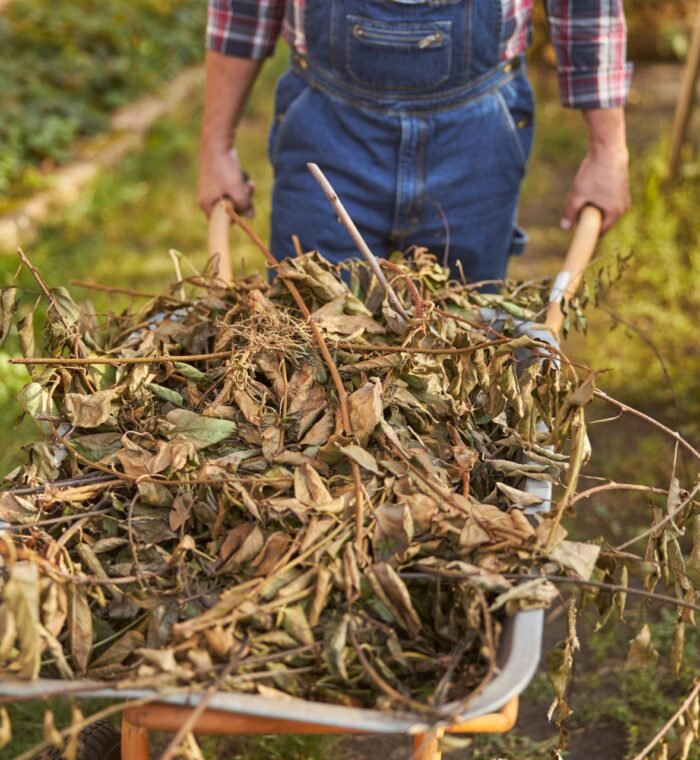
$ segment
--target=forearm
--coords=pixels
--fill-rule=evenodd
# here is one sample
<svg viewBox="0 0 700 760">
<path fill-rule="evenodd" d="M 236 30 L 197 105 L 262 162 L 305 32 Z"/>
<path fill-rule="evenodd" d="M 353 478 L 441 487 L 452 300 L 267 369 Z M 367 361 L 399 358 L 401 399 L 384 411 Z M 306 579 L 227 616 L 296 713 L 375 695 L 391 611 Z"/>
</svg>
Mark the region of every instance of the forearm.
<svg viewBox="0 0 700 760">
<path fill-rule="evenodd" d="M 253 183 L 248 181 L 233 146 L 235 139 L 235 132 L 251 90 L 262 65 L 262 61 L 226 55 L 210 50 L 206 52 L 205 67 L 206 76 L 205 89 L 205 102 L 201 133 L 200 158 L 200 172 L 198 186 L 198 199 L 200 207 L 209 215 L 217 200 L 226 195 L 233 200 L 240 213 L 251 215 L 253 211 L 252 201 Z"/>
<path fill-rule="evenodd" d="M 233 143 L 236 129 L 248 98 L 262 65 L 262 61 L 253 60 L 224 55 L 208 49 L 205 58 L 205 98 L 201 137 L 202 150 L 220 153 L 228 151 Z"/>
<path fill-rule="evenodd" d="M 587 109 L 582 111 L 588 134 L 588 149 L 574 181 L 573 187 L 567 201 L 562 221 L 562 228 L 567 229 L 572 227 L 584 205 L 591 203 L 598 207 L 603 213 L 602 231 L 606 232 L 629 207 L 628 165 L 629 159 L 626 136 L 624 108 L 620 107 L 602 109 Z"/>
<path fill-rule="evenodd" d="M 582 110 L 582 114 L 585 121 L 588 135 L 588 152 L 595 156 L 606 156 L 620 162 L 626 163 L 629 157 L 627 145 L 625 113 L 622 107 L 615 108 Z"/>
</svg>

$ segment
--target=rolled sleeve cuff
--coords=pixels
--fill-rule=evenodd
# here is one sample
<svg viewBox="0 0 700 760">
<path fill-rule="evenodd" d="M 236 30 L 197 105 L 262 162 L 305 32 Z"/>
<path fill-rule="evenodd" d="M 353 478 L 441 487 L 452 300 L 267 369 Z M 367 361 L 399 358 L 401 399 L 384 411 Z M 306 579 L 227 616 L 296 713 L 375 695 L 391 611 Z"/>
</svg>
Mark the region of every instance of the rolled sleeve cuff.
<svg viewBox="0 0 700 760">
<path fill-rule="evenodd" d="M 621 67 L 607 68 L 600 67 L 588 69 L 563 67 L 558 72 L 562 104 L 568 108 L 587 110 L 596 109 L 606 109 L 620 107 L 626 104 L 630 89 L 633 71 L 633 65 L 629 63 Z"/>
<path fill-rule="evenodd" d="M 254 60 L 263 60 L 273 55 L 275 47 L 276 40 L 272 40 L 263 44 L 252 44 L 250 38 L 243 35 L 239 38 L 229 32 L 223 34 L 213 30 L 208 30 L 206 37 L 206 48 L 223 55 Z"/>
</svg>

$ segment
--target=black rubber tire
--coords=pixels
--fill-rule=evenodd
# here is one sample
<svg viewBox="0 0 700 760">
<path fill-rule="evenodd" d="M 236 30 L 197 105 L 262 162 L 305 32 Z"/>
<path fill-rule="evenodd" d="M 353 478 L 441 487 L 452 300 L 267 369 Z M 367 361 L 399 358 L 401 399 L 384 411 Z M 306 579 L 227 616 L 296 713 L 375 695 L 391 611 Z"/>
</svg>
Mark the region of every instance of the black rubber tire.
<svg viewBox="0 0 700 760">
<path fill-rule="evenodd" d="M 77 760 L 121 760 L 121 733 L 114 723 L 107 720 L 98 720 L 88 726 L 80 732 Z M 38 755 L 37 760 L 64 760 L 64 755 L 58 749 L 49 749 Z"/>
</svg>

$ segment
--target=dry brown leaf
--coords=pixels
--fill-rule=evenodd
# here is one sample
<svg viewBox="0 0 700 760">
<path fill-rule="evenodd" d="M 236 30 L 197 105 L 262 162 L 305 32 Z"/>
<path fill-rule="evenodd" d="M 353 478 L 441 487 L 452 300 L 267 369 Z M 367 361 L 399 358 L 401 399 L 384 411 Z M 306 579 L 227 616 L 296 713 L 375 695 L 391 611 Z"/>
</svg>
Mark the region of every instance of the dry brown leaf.
<svg viewBox="0 0 700 760">
<path fill-rule="evenodd" d="M 93 638 L 93 626 L 92 615 L 84 586 L 72 585 L 68 593 L 68 627 L 71 651 L 76 669 L 79 674 L 84 674 L 87 670 L 92 648 Z"/>
</svg>

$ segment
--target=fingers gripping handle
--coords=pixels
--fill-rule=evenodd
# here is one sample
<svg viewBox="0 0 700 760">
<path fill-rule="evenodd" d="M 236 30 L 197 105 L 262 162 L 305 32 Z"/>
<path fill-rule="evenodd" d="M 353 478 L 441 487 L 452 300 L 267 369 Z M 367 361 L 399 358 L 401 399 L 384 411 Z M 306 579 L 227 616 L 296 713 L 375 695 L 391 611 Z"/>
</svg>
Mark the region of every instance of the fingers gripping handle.
<svg viewBox="0 0 700 760">
<path fill-rule="evenodd" d="M 222 198 L 215 204 L 209 219 L 208 234 L 208 251 L 210 258 L 214 258 L 216 262 L 216 272 L 217 278 L 227 284 L 233 283 L 232 260 L 230 246 L 230 231 L 231 221 L 226 209 L 226 201 Z"/>
<path fill-rule="evenodd" d="M 550 301 L 547 311 L 545 326 L 557 335 L 560 331 L 564 320 L 561 303 L 568 303 L 575 294 L 581 282 L 583 274 L 592 258 L 600 236 L 602 221 L 602 212 L 596 207 L 589 205 L 582 210 L 569 248 L 561 271 L 555 280 L 550 296 Z"/>
</svg>

